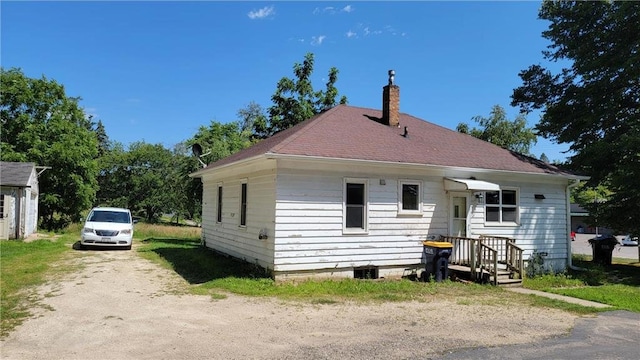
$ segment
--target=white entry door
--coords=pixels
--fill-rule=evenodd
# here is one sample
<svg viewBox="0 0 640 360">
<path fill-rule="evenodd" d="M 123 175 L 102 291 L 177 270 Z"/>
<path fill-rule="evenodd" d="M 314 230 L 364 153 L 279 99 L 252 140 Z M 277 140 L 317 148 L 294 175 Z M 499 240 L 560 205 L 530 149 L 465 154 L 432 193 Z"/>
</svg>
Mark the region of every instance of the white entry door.
<svg viewBox="0 0 640 360">
<path fill-rule="evenodd" d="M 450 201 L 450 222 L 451 226 L 450 233 L 451 236 L 463 237 L 467 237 L 467 229 L 468 199 L 467 194 L 462 193 L 458 194 L 453 193 L 455 194 L 451 194 Z"/>
</svg>

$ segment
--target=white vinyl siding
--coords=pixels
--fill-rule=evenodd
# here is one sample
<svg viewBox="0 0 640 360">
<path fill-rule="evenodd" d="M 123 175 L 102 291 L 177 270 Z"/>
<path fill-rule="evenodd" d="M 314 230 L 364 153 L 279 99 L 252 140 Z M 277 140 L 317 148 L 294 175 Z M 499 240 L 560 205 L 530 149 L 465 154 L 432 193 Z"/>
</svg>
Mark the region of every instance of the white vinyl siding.
<svg viewBox="0 0 640 360">
<path fill-rule="evenodd" d="M 546 252 L 545 262 L 556 264 L 558 269 L 567 261 L 567 215 L 565 192 L 565 184 L 512 182 L 500 184 L 502 188 L 507 189 L 518 188 L 518 216 L 519 224 L 508 225 L 485 222 L 485 204 L 476 204 L 472 217 L 471 229 L 474 238 L 480 235 L 490 235 L 510 237 L 516 239 L 516 244 L 524 249 L 524 259 L 528 260 L 533 251 Z M 544 194 L 546 198 L 542 200 L 535 200 L 534 195 L 540 193 Z M 493 182 L 500 183 L 500 181 L 493 180 Z"/>
<path fill-rule="evenodd" d="M 215 250 L 273 270 L 273 243 L 275 203 L 275 177 L 271 171 L 262 171 L 253 173 L 249 176 L 235 177 L 231 174 L 223 179 L 217 178 L 203 179 L 203 213 L 202 236 L 206 246 Z M 241 179 L 246 180 L 247 188 L 246 218 L 247 222 L 246 226 L 240 228 L 241 190 Z M 223 184 L 221 223 L 216 221 L 217 194 L 219 184 Z M 268 236 L 260 240 L 261 231 Z"/>
<path fill-rule="evenodd" d="M 422 255 L 422 243 L 428 234 L 446 234 L 448 223 L 446 207 L 441 205 L 446 203 L 441 177 L 425 178 L 421 187 L 424 217 L 398 217 L 398 180 L 391 177 L 393 173 L 386 174 L 382 183 L 380 177 L 349 177 L 345 180 L 339 172 L 286 169 L 278 172 L 277 183 L 278 193 L 276 215 L 275 270 L 282 273 L 307 270 L 350 269 L 361 266 L 398 267 L 420 264 Z M 356 180 L 367 185 L 367 233 L 352 234 L 344 232 L 344 201 L 345 183 Z"/>
<path fill-rule="evenodd" d="M 203 233 L 207 246 L 222 252 L 272 269 L 276 277 L 297 273 L 311 275 L 315 272 L 349 275 L 357 266 L 379 266 L 381 272 L 393 268 L 400 271 L 417 266 L 421 261 L 424 240 L 427 235 L 448 235 L 450 224 L 450 195 L 444 188 L 444 177 L 470 178 L 474 173 L 376 165 L 324 164 L 294 160 L 279 160 L 270 168 L 261 162 L 244 168 L 248 171 L 229 170 L 219 171 L 204 180 L 203 213 Z M 516 244 L 524 249 L 527 260 L 534 250 L 549 253 L 544 261 L 562 263 L 567 259 L 566 179 L 520 175 L 506 179 L 503 174 L 492 174 L 481 179 L 501 185 L 501 189 L 517 189 L 519 225 L 492 224 L 485 221 L 485 203 L 469 192 L 469 238 L 484 235 L 508 236 L 516 239 Z M 345 233 L 345 179 L 355 179 L 366 184 L 366 233 L 352 234 Z M 422 211 L 422 216 L 400 216 L 400 185 L 407 180 L 419 183 Z M 238 227 L 242 179 L 247 179 L 247 229 Z M 223 220 L 221 224 L 215 224 L 216 191 L 218 183 L 224 183 L 224 197 Z M 546 200 L 535 200 L 533 194 L 545 194 Z M 262 240 L 258 238 L 262 230 L 269 236 Z"/>
</svg>

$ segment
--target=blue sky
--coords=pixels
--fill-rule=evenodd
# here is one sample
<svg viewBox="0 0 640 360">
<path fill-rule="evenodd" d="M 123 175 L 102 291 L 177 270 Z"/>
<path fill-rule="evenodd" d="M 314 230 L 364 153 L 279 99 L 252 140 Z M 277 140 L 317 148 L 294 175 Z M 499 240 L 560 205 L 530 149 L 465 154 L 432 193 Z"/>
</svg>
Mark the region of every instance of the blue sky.
<svg viewBox="0 0 640 360">
<path fill-rule="evenodd" d="M 236 112 L 253 100 L 267 108 L 277 83 L 282 76 L 293 77 L 292 68 L 308 51 L 315 54 L 314 88 L 323 89 L 329 67 L 336 66 L 340 71 L 337 87 L 351 105 L 380 109 L 382 88 L 386 84 L 388 69 L 396 70 L 396 83 L 401 89 L 400 111 L 452 129 L 461 122 L 477 125 L 470 119 L 477 115 L 488 116 L 493 104 L 506 108 L 510 120 L 519 112 L 509 105 L 512 89 L 522 84 L 517 73 L 535 63 L 545 64 L 541 52 L 549 44 L 540 34 L 549 24 L 536 18 L 540 2 L 165 2 L 4 2 L 1 6 L 1 60 L 3 68 L 20 67 L 29 78 L 45 76 L 64 85 L 68 96 L 79 96 L 86 112 L 103 121 L 110 139 L 126 144 L 142 140 L 170 147 L 193 136 L 201 125 L 208 126 L 211 121 L 227 122 L 237 120 Z M 564 159 L 567 145 L 557 145 L 540 138 L 532 152 L 537 156 L 544 152 L 551 160 Z M 526 117 L 531 127 L 538 121 L 539 113 Z"/>
</svg>

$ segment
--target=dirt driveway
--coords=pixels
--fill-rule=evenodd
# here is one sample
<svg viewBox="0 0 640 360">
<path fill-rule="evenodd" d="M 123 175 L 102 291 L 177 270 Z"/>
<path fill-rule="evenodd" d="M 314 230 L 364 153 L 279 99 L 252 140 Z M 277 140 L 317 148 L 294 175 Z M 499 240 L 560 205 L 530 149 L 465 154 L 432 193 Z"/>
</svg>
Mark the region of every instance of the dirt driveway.
<svg viewBox="0 0 640 360">
<path fill-rule="evenodd" d="M 575 316 L 556 310 L 544 310 L 514 305 L 506 308 L 488 304 L 472 304 L 467 300 L 393 303 L 365 305 L 347 304 L 314 305 L 267 298 L 253 298 L 230 295 L 224 300 L 212 300 L 210 296 L 181 295 L 175 290 L 187 285 L 183 279 L 174 273 L 139 257 L 135 251 L 76 251 L 64 266 L 81 263 L 82 269 L 39 289 L 42 305 L 35 316 L 24 323 L 0 344 L 2 359 L 422 359 L 436 357 L 453 349 L 523 343 L 566 334 L 574 324 Z"/>
</svg>

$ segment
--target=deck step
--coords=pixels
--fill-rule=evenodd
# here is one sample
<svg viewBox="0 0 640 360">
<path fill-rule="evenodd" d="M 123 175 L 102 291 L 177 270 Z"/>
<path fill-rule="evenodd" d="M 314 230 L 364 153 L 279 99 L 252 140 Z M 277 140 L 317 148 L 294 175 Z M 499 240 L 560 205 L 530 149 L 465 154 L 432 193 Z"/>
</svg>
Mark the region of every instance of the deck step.
<svg viewBox="0 0 640 360">
<path fill-rule="evenodd" d="M 523 280 L 519 279 L 513 279 L 512 276 L 513 276 L 512 272 L 505 270 L 499 269 L 497 272 L 497 285 L 504 287 L 516 287 L 521 286 Z M 467 266 L 454 264 L 449 264 L 449 271 L 462 274 L 471 274 L 471 268 Z M 493 283 L 493 276 L 490 276 L 488 272 L 485 269 L 484 276 L 484 281 Z M 475 273 L 480 274 L 480 270 L 481 269 L 477 268 Z"/>
<path fill-rule="evenodd" d="M 522 280 L 520 279 L 504 279 L 498 278 L 497 285 L 503 287 L 521 287 L 522 285 Z"/>
</svg>

